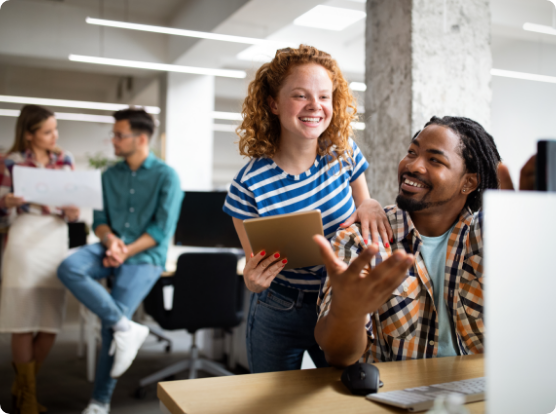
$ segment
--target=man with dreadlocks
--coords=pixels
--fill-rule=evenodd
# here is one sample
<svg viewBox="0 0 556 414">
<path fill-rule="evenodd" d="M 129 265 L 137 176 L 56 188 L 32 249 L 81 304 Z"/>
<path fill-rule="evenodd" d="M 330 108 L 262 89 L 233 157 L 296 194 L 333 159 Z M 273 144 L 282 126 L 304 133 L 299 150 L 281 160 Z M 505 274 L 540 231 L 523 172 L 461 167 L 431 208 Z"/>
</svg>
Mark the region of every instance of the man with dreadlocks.
<svg viewBox="0 0 556 414">
<path fill-rule="evenodd" d="M 339 230 L 330 245 L 324 238 L 315 237 L 326 264 L 328 276 L 321 288 L 319 320 L 315 329 L 316 338 L 330 364 L 336 366 L 350 366 L 363 356 L 370 362 L 463 355 L 484 352 L 483 298 L 482 195 L 485 189 L 498 189 L 497 168 L 501 160 L 492 138 L 477 122 L 461 117 L 432 118 L 411 140 L 406 156 L 400 162 L 398 171 L 399 191 L 395 205 L 384 208 L 395 235 L 389 248 L 377 243 L 370 246 L 365 244 L 358 224 Z"/>
</svg>

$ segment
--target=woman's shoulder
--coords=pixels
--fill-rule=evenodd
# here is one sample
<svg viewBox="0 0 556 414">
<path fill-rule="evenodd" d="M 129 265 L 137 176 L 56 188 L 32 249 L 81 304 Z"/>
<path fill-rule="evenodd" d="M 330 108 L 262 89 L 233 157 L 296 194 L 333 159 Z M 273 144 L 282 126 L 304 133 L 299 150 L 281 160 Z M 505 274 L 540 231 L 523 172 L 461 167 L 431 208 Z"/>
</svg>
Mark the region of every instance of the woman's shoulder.
<svg viewBox="0 0 556 414">
<path fill-rule="evenodd" d="M 275 163 L 271 159 L 267 158 L 252 158 L 244 165 L 236 175 L 234 181 L 247 185 L 251 182 L 255 181 L 259 181 L 264 178 L 265 173 L 274 169 Z"/>
<path fill-rule="evenodd" d="M 25 153 L 23 152 L 10 152 L 5 154 L 4 154 L 0 157 L 0 161 L 6 165 L 10 165 L 17 164 L 25 162 L 26 158 Z"/>
<path fill-rule="evenodd" d="M 73 166 L 74 164 L 74 158 L 72 154 L 68 151 L 65 151 L 61 149 L 57 148 L 53 153 L 56 159 L 56 162 L 55 162 L 57 166 L 68 166 L 66 165 Z"/>
</svg>

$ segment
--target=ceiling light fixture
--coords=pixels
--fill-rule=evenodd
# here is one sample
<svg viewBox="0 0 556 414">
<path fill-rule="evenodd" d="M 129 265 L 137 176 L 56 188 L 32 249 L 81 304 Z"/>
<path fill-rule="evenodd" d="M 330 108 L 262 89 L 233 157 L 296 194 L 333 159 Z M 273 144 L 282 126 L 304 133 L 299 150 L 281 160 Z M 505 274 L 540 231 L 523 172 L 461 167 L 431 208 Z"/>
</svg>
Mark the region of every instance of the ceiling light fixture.
<svg viewBox="0 0 556 414">
<path fill-rule="evenodd" d="M 237 129 L 237 125 L 225 124 L 213 124 L 213 131 L 222 132 L 231 132 L 235 133 L 236 129 Z"/>
<path fill-rule="evenodd" d="M 339 31 L 343 30 L 354 23 L 365 18 L 366 14 L 365 12 L 349 9 L 320 5 L 319 5 L 293 20 L 295 25 L 323 29 L 328 30 Z"/>
<path fill-rule="evenodd" d="M 529 73 L 512 71 L 497 69 L 492 68 L 491 71 L 491 75 L 494 76 L 504 77 L 511 78 L 526 80 L 543 82 L 550 83 L 556 83 L 556 77 Z"/>
<path fill-rule="evenodd" d="M 359 82 L 351 82 L 349 85 L 350 88 L 354 91 L 366 91 L 367 87 L 365 83 Z"/>
<path fill-rule="evenodd" d="M 263 39 L 247 37 L 204 32 L 189 30 L 167 27 L 149 25 L 110 20 L 87 17 L 86 19 L 86 23 L 100 26 L 118 28 L 156 33 L 189 37 L 221 41 L 237 43 L 258 45 L 272 43 L 278 43 Z"/>
<path fill-rule="evenodd" d="M 176 65 L 170 64 L 157 63 L 108 58 L 69 54 L 69 60 L 71 61 L 95 64 L 143 69 L 152 70 L 183 73 L 224 77 L 237 78 L 242 79 L 246 77 L 246 72 L 238 70 L 217 69 Z"/>
<path fill-rule="evenodd" d="M 241 113 L 229 112 L 225 112 L 213 111 L 210 116 L 214 119 L 228 120 L 243 121 L 243 117 Z"/>
<path fill-rule="evenodd" d="M 556 29 L 551 26 L 542 25 L 538 24 L 530 23 L 524 23 L 523 28 L 523 30 L 533 32 L 552 35 L 556 35 Z"/>
<path fill-rule="evenodd" d="M 146 112 L 153 114 L 160 114 L 160 107 L 150 106 L 129 105 L 123 104 L 107 103 L 83 101 L 68 100 L 52 99 L 31 97 L 15 96 L 10 96 L 0 95 L 0 102 L 20 104 L 30 104 L 48 106 L 73 108 L 88 109 L 111 111 L 115 111 L 128 108 L 131 106 L 139 108 L 144 108 Z"/>
<path fill-rule="evenodd" d="M 115 119 L 111 116 L 96 115 L 90 114 L 70 113 L 66 113 L 56 112 L 55 116 L 57 120 L 65 120 L 87 122 L 100 123 L 113 124 Z M 17 117 L 20 115 L 20 110 L 14 110 L 0 109 L 0 116 Z"/>
</svg>

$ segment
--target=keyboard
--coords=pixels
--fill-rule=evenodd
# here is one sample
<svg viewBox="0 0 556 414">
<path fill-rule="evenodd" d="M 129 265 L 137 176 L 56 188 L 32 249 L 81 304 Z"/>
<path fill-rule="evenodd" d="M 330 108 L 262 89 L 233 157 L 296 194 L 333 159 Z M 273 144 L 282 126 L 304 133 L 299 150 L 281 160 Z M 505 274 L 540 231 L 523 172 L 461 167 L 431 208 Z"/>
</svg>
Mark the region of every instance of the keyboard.
<svg viewBox="0 0 556 414">
<path fill-rule="evenodd" d="M 453 393 L 457 393 L 463 395 L 466 404 L 468 403 L 485 400 L 485 377 L 476 378 L 446 383 L 418 387 L 395 391 L 384 392 L 373 394 L 369 394 L 365 397 L 372 401 L 386 404 L 405 409 L 414 412 L 424 411 L 433 407 L 435 399 L 441 395 L 447 395 Z"/>
</svg>

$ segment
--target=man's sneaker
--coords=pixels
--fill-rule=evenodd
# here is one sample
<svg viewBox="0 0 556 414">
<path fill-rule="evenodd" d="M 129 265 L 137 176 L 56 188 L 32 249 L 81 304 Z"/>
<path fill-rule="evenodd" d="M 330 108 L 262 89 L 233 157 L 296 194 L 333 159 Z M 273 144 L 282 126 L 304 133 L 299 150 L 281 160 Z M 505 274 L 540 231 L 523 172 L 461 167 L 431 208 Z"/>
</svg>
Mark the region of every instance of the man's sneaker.
<svg viewBox="0 0 556 414">
<path fill-rule="evenodd" d="M 110 374 L 112 378 L 118 378 L 127 370 L 135 358 L 139 349 L 149 334 L 149 328 L 129 320 L 130 328 L 126 331 L 116 331 L 113 336 L 113 340 L 109 354 L 114 356 L 114 362 Z"/>
<path fill-rule="evenodd" d="M 97 404 L 93 402 L 91 402 L 85 409 L 82 413 L 83 414 L 109 414 L 110 410 L 110 409 L 105 406 L 102 406 Z"/>
</svg>

